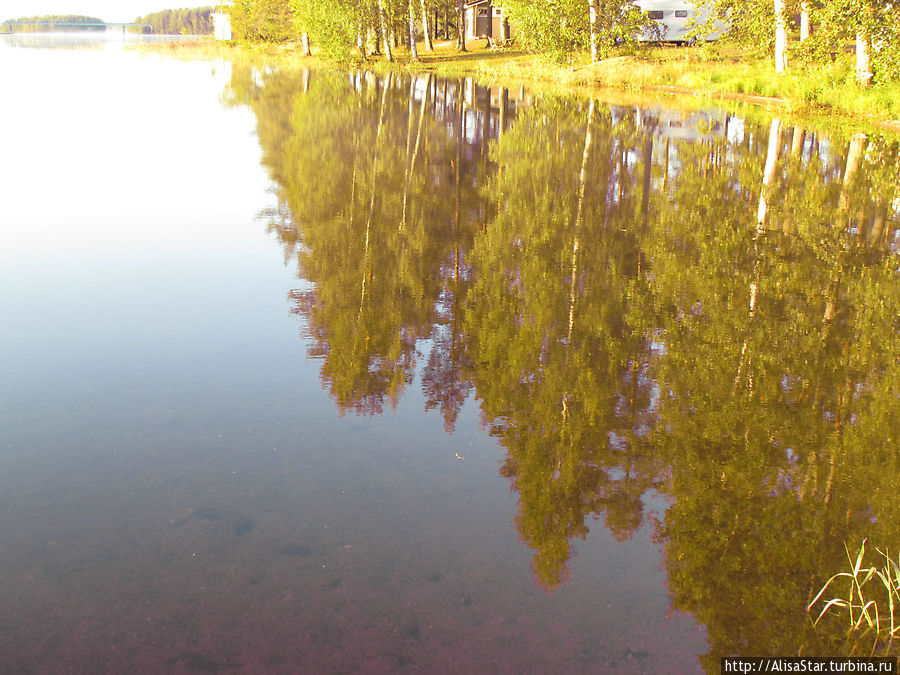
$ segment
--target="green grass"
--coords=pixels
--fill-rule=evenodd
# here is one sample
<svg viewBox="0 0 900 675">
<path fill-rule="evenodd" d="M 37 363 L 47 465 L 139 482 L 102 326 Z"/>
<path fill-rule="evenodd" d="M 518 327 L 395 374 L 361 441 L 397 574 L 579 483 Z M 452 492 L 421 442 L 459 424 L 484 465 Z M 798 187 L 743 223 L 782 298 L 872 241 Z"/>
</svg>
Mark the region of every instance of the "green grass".
<svg viewBox="0 0 900 675">
<path fill-rule="evenodd" d="M 806 611 L 811 612 L 815 606 L 818 614 L 814 622 L 817 626 L 828 615 L 843 617 L 847 630 L 847 639 L 851 653 L 865 650 L 870 655 L 891 652 L 893 641 L 900 633 L 900 558 L 895 563 L 887 550 L 876 549 L 879 555 L 879 565 L 864 566 L 866 540 L 863 540 L 855 560 L 845 545 L 850 571 L 837 573 L 830 578 L 808 606 Z M 829 590 L 839 595 L 826 600 Z"/>
<path fill-rule="evenodd" d="M 669 87 L 685 88 L 707 96 L 724 95 L 742 95 L 767 98 L 793 112 L 820 114 L 824 112 L 855 117 L 870 123 L 895 123 L 900 130 L 900 82 L 866 88 L 857 87 L 848 56 L 831 64 L 792 64 L 787 74 L 776 75 L 769 59 L 764 59 L 727 45 L 694 48 L 652 47 L 614 55 L 598 64 L 590 64 L 585 54 L 575 55 L 569 65 L 559 65 L 548 63 L 533 55 L 496 53 L 480 54 L 477 50 L 465 55 L 445 54 L 437 58 L 424 56 L 422 67 L 432 69 L 439 62 L 441 71 L 448 74 L 471 74 L 515 78 L 534 82 L 619 88 L 633 91 Z"/>
</svg>

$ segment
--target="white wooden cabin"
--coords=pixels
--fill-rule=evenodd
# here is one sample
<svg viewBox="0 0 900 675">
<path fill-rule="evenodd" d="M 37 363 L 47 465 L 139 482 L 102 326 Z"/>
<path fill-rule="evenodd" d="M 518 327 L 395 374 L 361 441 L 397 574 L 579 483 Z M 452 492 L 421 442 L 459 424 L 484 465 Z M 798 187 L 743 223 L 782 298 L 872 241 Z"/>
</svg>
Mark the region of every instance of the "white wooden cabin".
<svg viewBox="0 0 900 675">
<path fill-rule="evenodd" d="M 500 0 L 466 0 L 464 7 L 466 40 L 490 38 L 495 41 L 502 41 L 509 40 L 515 33 L 506 17 L 506 11 L 501 5 Z"/>
</svg>

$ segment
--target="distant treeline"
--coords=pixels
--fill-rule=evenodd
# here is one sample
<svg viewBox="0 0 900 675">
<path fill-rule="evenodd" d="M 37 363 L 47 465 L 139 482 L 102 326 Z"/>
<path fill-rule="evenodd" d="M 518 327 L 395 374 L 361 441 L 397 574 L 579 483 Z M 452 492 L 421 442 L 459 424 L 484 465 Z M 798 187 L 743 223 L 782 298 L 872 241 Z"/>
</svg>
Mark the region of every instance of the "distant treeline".
<svg viewBox="0 0 900 675">
<path fill-rule="evenodd" d="M 58 31 L 102 31 L 106 29 L 105 22 L 100 18 L 78 15 L 41 15 L 43 16 L 22 17 L 5 21 L 0 24 L 0 32 L 35 32 Z M 61 24 L 86 24 L 84 25 L 59 25 Z"/>
<path fill-rule="evenodd" d="M 207 6 L 193 9 L 169 9 L 156 12 L 135 19 L 135 23 L 151 24 L 153 33 L 168 34 L 180 34 L 205 35 L 213 33 L 212 7 Z"/>
</svg>

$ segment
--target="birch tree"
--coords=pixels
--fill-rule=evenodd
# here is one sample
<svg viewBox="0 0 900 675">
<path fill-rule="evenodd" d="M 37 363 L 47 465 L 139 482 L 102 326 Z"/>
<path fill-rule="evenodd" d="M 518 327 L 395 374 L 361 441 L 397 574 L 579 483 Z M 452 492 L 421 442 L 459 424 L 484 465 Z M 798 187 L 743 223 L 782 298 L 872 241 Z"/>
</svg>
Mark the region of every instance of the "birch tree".
<svg viewBox="0 0 900 675">
<path fill-rule="evenodd" d="M 457 29 L 458 33 L 457 40 L 457 47 L 459 51 L 467 52 L 465 38 L 466 21 L 465 17 L 464 0 L 458 0 L 457 9 Z"/>
<path fill-rule="evenodd" d="M 784 0 L 773 0 L 774 4 L 775 30 L 775 45 L 774 50 L 775 72 L 780 74 L 786 70 L 787 62 L 787 57 L 786 53 L 787 45 L 787 32 L 786 28 Z"/>
<path fill-rule="evenodd" d="M 517 25 L 517 37 L 529 49 L 546 53 L 564 61 L 571 57 L 573 51 L 580 49 L 590 50 L 592 61 L 596 61 L 617 43 L 634 44 L 643 27 L 652 22 L 631 0 L 527 0 L 508 0 L 505 4 L 510 18 Z"/>
<path fill-rule="evenodd" d="M 381 30 L 381 34 L 384 47 L 385 58 L 390 62 L 394 61 L 391 42 L 392 42 L 390 33 L 388 30 L 388 23 L 386 13 L 384 6 L 383 0 L 378 0 L 377 6 Z"/>
<path fill-rule="evenodd" d="M 426 52 L 433 52 L 434 48 L 431 35 L 431 31 L 429 29 L 428 12 L 426 7 L 425 0 L 420 0 L 421 7 L 422 23 L 423 36 Z"/>
<path fill-rule="evenodd" d="M 801 43 L 805 42 L 810 36 L 810 21 L 809 4 L 808 0 L 802 0 L 800 8 L 800 33 L 799 37 Z"/>
<path fill-rule="evenodd" d="M 408 20 L 409 38 L 410 58 L 415 61 L 419 60 L 416 42 L 417 38 L 416 20 L 414 6 L 415 0 L 408 0 Z"/>
</svg>

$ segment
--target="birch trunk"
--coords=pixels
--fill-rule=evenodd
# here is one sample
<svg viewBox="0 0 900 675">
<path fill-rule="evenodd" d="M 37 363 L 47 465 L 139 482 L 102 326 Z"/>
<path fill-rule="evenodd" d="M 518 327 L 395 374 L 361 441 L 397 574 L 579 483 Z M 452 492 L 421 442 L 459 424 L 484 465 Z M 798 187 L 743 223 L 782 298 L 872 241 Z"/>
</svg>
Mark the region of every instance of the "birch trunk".
<svg viewBox="0 0 900 675">
<path fill-rule="evenodd" d="M 802 126 L 796 125 L 793 130 L 789 162 L 788 167 L 786 197 L 796 194 L 791 191 L 791 186 L 796 184 L 800 180 L 799 176 L 802 159 L 802 152 L 805 139 L 805 131 Z M 793 199 L 789 205 L 786 201 L 786 215 L 782 225 L 782 232 L 787 235 L 791 234 L 794 209 Z"/>
<path fill-rule="evenodd" d="M 578 262 L 580 243 L 580 228 L 583 218 L 583 207 L 586 188 L 586 175 L 592 141 L 591 126 L 595 108 L 594 99 L 591 97 L 585 134 L 585 141 L 581 169 L 579 175 L 579 185 L 577 205 L 574 226 L 574 233 L 571 257 L 571 275 L 568 320 L 568 328 L 566 342 L 566 361 L 568 362 L 570 348 L 572 344 L 575 315 L 576 294 L 578 275 Z M 561 403 L 562 421 L 564 426 L 568 417 L 568 402 L 571 395 L 567 390 L 562 397 Z"/>
<path fill-rule="evenodd" d="M 805 129 L 801 126 L 798 125 L 794 127 L 792 138 L 791 155 L 798 163 L 800 160 L 805 139 Z"/>
<path fill-rule="evenodd" d="M 592 140 L 591 126 L 595 108 L 594 99 L 590 98 L 590 102 L 586 127 L 582 163 L 579 175 L 579 187 L 576 211 L 573 244 L 571 258 L 571 280 L 567 340 L 567 346 L 571 345 L 575 316 L 576 285 L 578 273 L 578 255 L 580 244 L 579 238 L 582 219 L 584 199 L 586 190 L 586 176 Z"/>
<path fill-rule="evenodd" d="M 383 0 L 378 0 L 378 9 L 380 21 L 382 36 L 386 59 L 390 62 L 394 61 L 391 42 L 391 35 L 388 30 L 383 2 Z"/>
<path fill-rule="evenodd" d="M 810 28 L 809 5 L 808 0 L 804 0 L 801 2 L 800 21 L 800 41 L 801 43 L 810 37 Z"/>
<path fill-rule="evenodd" d="M 870 228 L 867 233 L 867 243 L 870 248 L 878 248 L 884 232 L 887 219 L 887 205 L 877 211 Z"/>
<path fill-rule="evenodd" d="M 419 59 L 416 42 L 417 40 L 417 33 L 415 21 L 414 0 L 408 0 L 409 39 L 410 51 L 410 58 L 414 61 L 418 61 Z"/>
<path fill-rule="evenodd" d="M 850 194 L 855 177 L 858 172 L 861 159 L 868 140 L 867 134 L 860 132 L 851 137 L 842 183 L 842 188 L 838 205 L 839 211 L 843 213 L 849 209 Z"/>
<path fill-rule="evenodd" d="M 765 224 L 771 187 L 775 179 L 776 169 L 780 146 L 781 128 L 781 123 L 780 119 L 776 118 L 771 122 L 766 162 L 757 217 L 757 231 L 761 233 L 765 228 Z"/>
<path fill-rule="evenodd" d="M 382 84 L 382 93 L 379 118 L 376 130 L 370 185 L 370 196 L 364 238 L 364 256 L 363 273 L 361 281 L 361 292 L 358 322 L 361 318 L 367 294 L 367 283 L 369 278 L 370 258 L 370 234 L 374 211 L 376 195 L 376 184 L 378 172 L 379 148 L 384 121 L 387 93 L 391 83 L 391 74 L 389 73 L 385 78 Z"/>
<path fill-rule="evenodd" d="M 421 4 L 422 19 L 423 25 L 423 35 L 426 52 L 433 52 L 434 48 L 431 35 L 429 28 L 428 15 L 425 4 L 425 0 L 420 0 Z"/>
<path fill-rule="evenodd" d="M 783 73 L 787 67 L 786 57 L 787 37 L 785 20 L 784 15 L 784 0 L 774 0 L 775 20 L 775 69 L 776 73 Z"/>
<path fill-rule="evenodd" d="M 310 43 L 308 33 L 303 32 L 301 36 L 302 48 L 302 52 L 304 56 L 311 56 Z"/>
<path fill-rule="evenodd" d="M 359 51 L 362 59 L 364 62 L 367 58 L 365 41 L 362 24 L 360 23 L 358 27 L 357 32 L 356 44 Z"/>
<path fill-rule="evenodd" d="M 407 221 L 407 207 L 409 190 L 411 177 L 414 171 L 421 140 L 422 130 L 430 87 L 431 74 L 426 74 L 425 86 L 420 111 L 414 146 L 410 157 L 410 148 L 412 140 L 411 126 L 408 133 L 407 154 L 407 165 L 404 183 L 403 208 L 401 225 L 400 229 L 404 229 Z M 413 105 L 415 84 L 419 78 L 414 78 L 411 87 L 410 94 L 409 117 L 409 124 L 411 124 L 414 110 Z"/>
<path fill-rule="evenodd" d="M 645 140 L 645 144 L 643 154 L 643 160 L 644 164 L 643 171 L 642 197 L 641 206 L 642 222 L 646 227 L 648 220 L 651 187 L 653 146 L 653 135 L 647 132 Z"/>
<path fill-rule="evenodd" d="M 506 87 L 500 86 L 499 102 L 499 121 L 498 140 L 502 137 L 505 129 L 507 112 L 508 98 L 508 90 Z"/>
<path fill-rule="evenodd" d="M 589 0 L 589 9 L 590 39 L 591 62 L 595 64 L 598 60 L 597 29 L 597 15 L 596 4 L 597 0 Z"/>
<path fill-rule="evenodd" d="M 458 50 L 463 52 L 467 51 L 465 41 L 465 12 L 463 0 L 459 0 L 457 8 L 458 21 L 457 22 L 458 37 L 457 44 Z"/>
<path fill-rule="evenodd" d="M 871 85 L 873 74 L 870 67 L 869 39 L 867 34 L 862 29 L 856 32 L 856 77 L 858 84 L 864 87 Z"/>
</svg>

